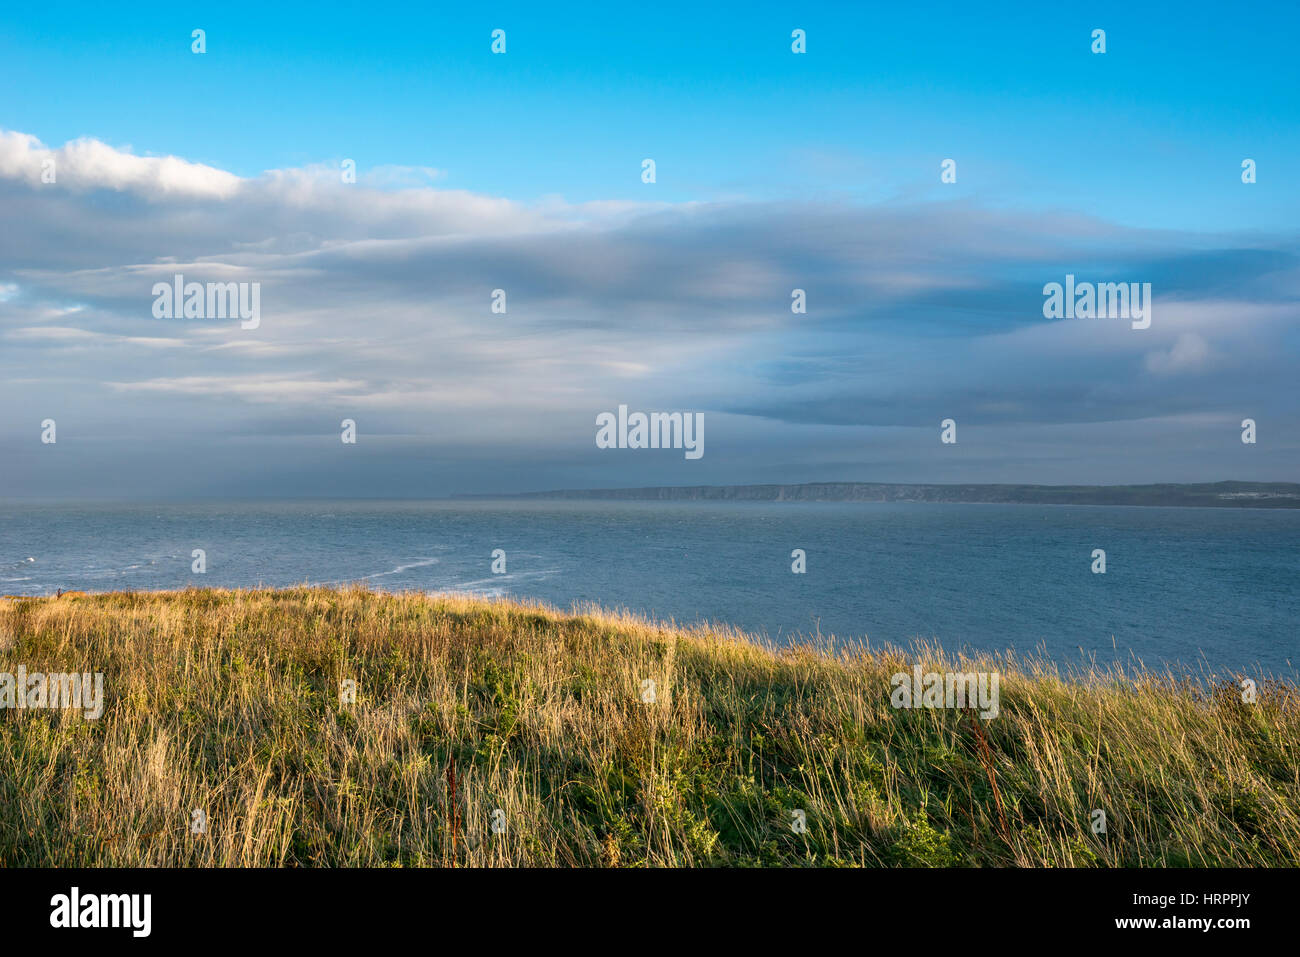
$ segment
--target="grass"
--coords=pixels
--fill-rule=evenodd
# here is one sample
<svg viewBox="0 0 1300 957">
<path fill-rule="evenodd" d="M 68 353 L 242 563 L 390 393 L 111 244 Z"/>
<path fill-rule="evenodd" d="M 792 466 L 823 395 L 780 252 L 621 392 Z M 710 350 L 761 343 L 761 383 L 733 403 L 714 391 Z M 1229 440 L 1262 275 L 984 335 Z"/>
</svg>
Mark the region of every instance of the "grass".
<svg viewBox="0 0 1300 957">
<path fill-rule="evenodd" d="M 9 866 L 1291 866 L 1300 865 L 1300 707 L 1292 684 L 1262 681 L 1255 704 L 1244 704 L 1236 684 L 1205 685 L 1158 674 L 1097 670 L 1064 678 L 1042 662 L 1009 658 L 952 660 L 933 648 L 914 650 L 928 670 L 999 671 L 1000 715 L 987 723 L 957 709 L 894 710 L 889 678 L 917 661 L 897 649 L 812 645 L 776 649 L 732 632 L 675 629 L 616 613 L 559 613 L 543 606 L 352 589 L 123 593 L 0 600 L 0 671 L 103 672 L 105 714 L 93 722 L 70 710 L 0 710 L 0 863 Z M 355 705 L 338 700 L 344 679 L 358 683 Z M 207 833 L 190 834 L 193 809 L 207 813 Z M 1092 810 L 1106 813 L 1106 834 L 1092 833 Z M 793 811 L 804 811 L 807 833 L 792 830 Z M 645 680 L 655 682 L 655 703 L 642 701 Z"/>
</svg>

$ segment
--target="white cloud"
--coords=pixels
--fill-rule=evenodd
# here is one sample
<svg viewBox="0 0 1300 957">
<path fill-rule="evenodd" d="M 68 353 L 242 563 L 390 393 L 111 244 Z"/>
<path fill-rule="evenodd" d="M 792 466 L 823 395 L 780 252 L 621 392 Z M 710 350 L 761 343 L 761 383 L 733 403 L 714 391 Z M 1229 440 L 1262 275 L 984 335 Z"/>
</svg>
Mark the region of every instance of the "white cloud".
<svg viewBox="0 0 1300 957">
<path fill-rule="evenodd" d="M 110 382 L 105 384 L 120 392 L 141 392 L 206 397 L 231 397 L 259 403 L 296 403 L 345 398 L 366 390 L 366 381 L 357 379 L 314 380 L 310 379 L 279 378 L 272 375 L 235 375 L 231 376 L 194 376 L 175 378 L 161 378 L 132 382 Z"/>
<path fill-rule="evenodd" d="M 0 177 L 22 180 L 33 185 L 76 190 L 100 188 L 131 191 L 147 198 L 186 197 L 229 198 L 240 188 L 239 176 L 208 166 L 189 162 L 175 157 L 140 157 L 89 138 L 76 139 L 57 149 L 46 148 L 35 136 L 11 131 L 0 131 Z M 54 183 L 43 183 L 42 174 L 49 160 L 53 160 Z"/>
<path fill-rule="evenodd" d="M 1209 346 L 1201 336 L 1194 333 L 1182 333 L 1168 350 L 1155 351 L 1147 354 L 1144 361 L 1147 369 L 1155 374 L 1166 375 L 1201 369 L 1205 366 L 1210 354 Z"/>
</svg>

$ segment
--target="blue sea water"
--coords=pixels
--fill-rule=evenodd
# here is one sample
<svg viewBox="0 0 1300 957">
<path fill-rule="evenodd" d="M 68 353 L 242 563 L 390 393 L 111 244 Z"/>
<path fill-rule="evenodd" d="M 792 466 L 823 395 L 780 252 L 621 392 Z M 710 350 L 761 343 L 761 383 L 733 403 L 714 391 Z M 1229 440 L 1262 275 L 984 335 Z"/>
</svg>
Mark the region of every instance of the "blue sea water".
<svg viewBox="0 0 1300 957">
<path fill-rule="evenodd" d="M 947 650 L 1039 652 L 1068 667 L 1087 656 L 1186 669 L 1274 673 L 1295 680 L 1300 612 L 1300 510 L 936 504 L 523 501 L 519 500 L 134 506 L 0 506 L 0 594 L 51 594 L 58 589 L 95 591 L 363 582 L 384 590 L 462 591 L 482 595 L 538 598 L 563 608 L 588 601 L 682 623 L 723 622 L 784 642 L 794 635 L 831 635 L 906 646 L 915 638 L 934 639 Z M 207 574 L 191 573 L 191 551 L 206 551 Z M 791 551 L 806 551 L 807 573 L 791 573 Z M 1106 574 L 1091 573 L 1094 548 L 1106 550 Z M 492 574 L 492 551 L 506 551 L 506 574 Z"/>
</svg>

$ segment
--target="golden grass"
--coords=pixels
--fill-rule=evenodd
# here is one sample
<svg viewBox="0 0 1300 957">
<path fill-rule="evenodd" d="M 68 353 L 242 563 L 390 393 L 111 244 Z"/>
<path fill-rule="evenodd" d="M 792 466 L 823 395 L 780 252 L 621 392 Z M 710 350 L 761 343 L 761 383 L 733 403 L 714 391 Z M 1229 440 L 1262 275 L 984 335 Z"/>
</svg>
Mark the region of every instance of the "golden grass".
<svg viewBox="0 0 1300 957">
<path fill-rule="evenodd" d="M 20 598 L 0 601 L 0 671 L 103 672 L 105 714 L 93 722 L 70 710 L 0 710 L 0 863 L 11 866 L 725 866 L 747 865 L 1294 866 L 1300 862 L 1300 713 L 1293 685 L 1265 681 L 1253 705 L 1230 682 L 1209 688 L 1161 674 L 1098 669 L 1066 679 L 1041 662 L 1012 658 L 952 659 L 933 647 L 914 652 L 807 644 L 779 649 L 725 630 L 671 628 L 593 609 L 567 615 L 538 605 L 350 589 L 297 588 Z M 957 710 L 891 708 L 889 678 L 917 662 L 928 670 L 999 671 L 1000 715 L 989 723 Z M 343 680 L 357 681 L 357 702 L 339 703 Z M 1092 810 L 1106 811 L 1106 834 L 1091 832 Z M 190 833 L 193 810 L 206 813 L 206 834 Z M 805 811 L 807 833 L 791 830 L 794 810 Z M 644 681 L 655 682 L 655 702 L 643 701 Z"/>
</svg>

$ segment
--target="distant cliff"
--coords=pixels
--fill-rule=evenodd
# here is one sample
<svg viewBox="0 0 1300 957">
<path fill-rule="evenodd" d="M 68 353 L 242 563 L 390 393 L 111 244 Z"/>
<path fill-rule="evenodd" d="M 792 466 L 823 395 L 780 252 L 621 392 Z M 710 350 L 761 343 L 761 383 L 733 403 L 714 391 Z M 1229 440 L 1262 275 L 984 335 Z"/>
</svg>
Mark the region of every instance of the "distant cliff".
<svg viewBox="0 0 1300 957">
<path fill-rule="evenodd" d="M 1300 483 L 1221 482 L 1215 483 L 1096 486 L 1065 486 L 990 484 L 949 485 L 943 484 L 819 483 L 787 485 L 698 486 L 615 489 L 560 490 L 505 496 L 510 498 L 702 501 L 795 501 L 1049 504 L 1300 508 Z"/>
</svg>

